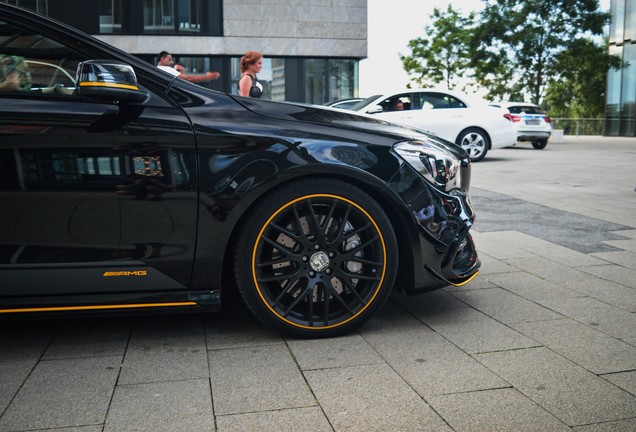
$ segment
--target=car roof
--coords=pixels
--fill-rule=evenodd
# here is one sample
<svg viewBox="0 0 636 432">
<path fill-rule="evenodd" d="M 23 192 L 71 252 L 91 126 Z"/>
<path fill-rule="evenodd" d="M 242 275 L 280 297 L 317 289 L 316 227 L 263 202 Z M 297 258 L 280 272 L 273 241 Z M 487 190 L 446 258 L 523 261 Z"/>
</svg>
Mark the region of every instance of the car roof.
<svg viewBox="0 0 636 432">
<path fill-rule="evenodd" d="M 494 102 L 491 104 L 496 105 L 502 107 L 520 106 L 524 106 L 539 107 L 539 105 L 532 103 L 526 102 L 522 102 L 507 101 L 503 102 Z"/>
</svg>

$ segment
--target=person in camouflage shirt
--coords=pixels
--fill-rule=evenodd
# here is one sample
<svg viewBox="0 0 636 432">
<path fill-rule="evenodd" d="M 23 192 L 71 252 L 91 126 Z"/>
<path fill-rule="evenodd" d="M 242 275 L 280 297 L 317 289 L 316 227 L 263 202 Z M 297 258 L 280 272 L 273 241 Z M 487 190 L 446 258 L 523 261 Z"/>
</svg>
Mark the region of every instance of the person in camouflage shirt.
<svg viewBox="0 0 636 432">
<path fill-rule="evenodd" d="M 15 90 L 22 91 L 30 90 L 31 86 L 31 75 L 27 64 L 23 57 L 0 54 L 0 91 L 11 91 Z"/>
</svg>

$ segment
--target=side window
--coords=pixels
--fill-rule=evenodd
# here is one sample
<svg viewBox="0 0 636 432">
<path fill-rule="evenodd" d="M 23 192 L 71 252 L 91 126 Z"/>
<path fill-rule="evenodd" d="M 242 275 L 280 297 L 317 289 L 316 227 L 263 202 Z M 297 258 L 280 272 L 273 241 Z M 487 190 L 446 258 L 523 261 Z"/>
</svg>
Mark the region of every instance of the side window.
<svg viewBox="0 0 636 432">
<path fill-rule="evenodd" d="M 449 109 L 450 108 L 465 108 L 467 107 L 465 103 L 458 99 L 452 96 L 448 96 Z"/>
<path fill-rule="evenodd" d="M 410 110 L 412 105 L 412 93 L 405 93 L 392 96 L 384 100 L 380 104 L 385 112 L 396 111 Z"/>
<path fill-rule="evenodd" d="M 460 100 L 450 95 L 442 93 L 426 93 L 422 95 L 422 105 L 423 109 L 436 109 L 459 108 L 466 108 L 467 106 Z"/>
<path fill-rule="evenodd" d="M 43 95 L 73 95 L 75 88 L 75 76 L 77 65 L 87 59 L 65 46 L 43 35 L 16 26 L 10 23 L 0 20 L 0 92 L 19 92 L 23 94 L 38 96 Z"/>
</svg>

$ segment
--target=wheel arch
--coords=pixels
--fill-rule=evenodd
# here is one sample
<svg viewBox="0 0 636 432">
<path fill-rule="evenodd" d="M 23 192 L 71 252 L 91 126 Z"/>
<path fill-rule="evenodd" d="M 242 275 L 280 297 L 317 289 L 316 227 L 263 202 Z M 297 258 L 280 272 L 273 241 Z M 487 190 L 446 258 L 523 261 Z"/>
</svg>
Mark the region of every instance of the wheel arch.
<svg viewBox="0 0 636 432">
<path fill-rule="evenodd" d="M 330 173 L 308 173 L 288 178 L 273 185 L 260 193 L 259 197 L 251 202 L 242 212 L 233 227 L 223 254 L 223 262 L 221 268 L 221 277 L 222 289 L 236 291 L 237 287 L 234 281 L 234 272 L 232 263 L 238 236 L 240 235 L 241 228 L 251 212 L 262 200 L 266 199 L 268 193 L 275 189 L 300 180 L 315 179 L 330 179 L 343 181 L 353 185 L 364 191 L 380 205 L 386 214 L 394 230 L 399 251 L 412 250 L 411 238 L 415 235 L 406 231 L 403 227 L 409 226 L 405 215 L 399 212 L 396 204 L 387 192 L 383 192 L 384 183 L 367 173 L 367 177 L 374 178 L 376 182 L 361 180 L 359 174 L 355 176 L 340 172 L 338 173 L 332 172 Z M 414 285 L 414 261 L 413 254 L 399 253 L 398 258 L 398 268 L 396 280 L 393 288 Z"/>
</svg>

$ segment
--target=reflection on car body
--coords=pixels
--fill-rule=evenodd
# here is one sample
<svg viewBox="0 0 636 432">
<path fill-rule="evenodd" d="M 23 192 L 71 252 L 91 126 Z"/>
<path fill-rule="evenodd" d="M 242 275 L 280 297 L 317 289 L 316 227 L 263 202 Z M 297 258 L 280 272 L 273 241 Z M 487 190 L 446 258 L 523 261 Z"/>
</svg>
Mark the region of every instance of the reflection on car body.
<svg viewBox="0 0 636 432">
<path fill-rule="evenodd" d="M 466 153 L 457 146 L 420 131 L 340 110 L 238 97 L 214 91 L 169 76 L 146 63 L 75 30 L 15 6 L 0 4 L 0 33 L 7 42 L 0 46 L 0 51 L 64 69 L 67 73 L 49 75 L 36 89 L 0 93 L 0 316 L 9 317 L 82 311 L 220 309 L 222 289 L 238 289 L 255 316 L 278 330 L 303 337 L 334 336 L 353 330 L 377 313 L 394 288 L 412 295 L 450 285 L 463 285 L 476 276 L 480 265 L 470 233 L 475 214 L 468 197 L 471 163 Z M 54 88 L 69 76 L 76 78 L 71 92 L 42 91 Z"/>
</svg>

